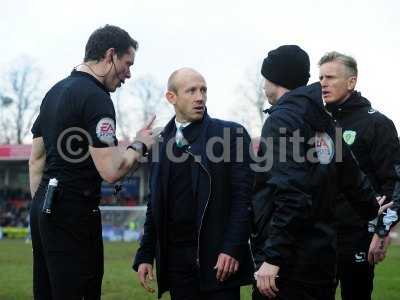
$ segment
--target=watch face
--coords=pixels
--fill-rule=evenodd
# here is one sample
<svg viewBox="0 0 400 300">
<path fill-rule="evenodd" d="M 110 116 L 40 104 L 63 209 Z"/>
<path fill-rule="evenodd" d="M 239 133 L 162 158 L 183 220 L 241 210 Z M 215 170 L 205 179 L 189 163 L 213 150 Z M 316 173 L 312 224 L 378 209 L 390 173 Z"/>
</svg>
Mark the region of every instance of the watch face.
<svg viewBox="0 0 400 300">
<path fill-rule="evenodd" d="M 132 148 L 138 152 L 142 153 L 143 151 L 143 144 L 139 142 L 135 142 L 132 144 Z"/>
<path fill-rule="evenodd" d="M 142 156 L 146 156 L 147 154 L 147 148 L 145 144 L 139 141 L 135 141 L 127 148 L 131 148 L 137 152 Z"/>
</svg>

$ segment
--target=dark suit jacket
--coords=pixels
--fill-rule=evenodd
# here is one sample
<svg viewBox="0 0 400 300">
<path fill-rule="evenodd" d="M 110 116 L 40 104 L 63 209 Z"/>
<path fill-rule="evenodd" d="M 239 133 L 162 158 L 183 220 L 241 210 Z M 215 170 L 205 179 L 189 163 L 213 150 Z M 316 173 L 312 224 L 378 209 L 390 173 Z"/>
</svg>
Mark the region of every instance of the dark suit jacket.
<svg viewBox="0 0 400 300">
<path fill-rule="evenodd" d="M 251 254 L 249 244 L 251 209 L 250 205 L 253 180 L 253 173 L 250 168 L 250 153 L 251 149 L 249 136 L 244 128 L 238 124 L 210 118 L 206 113 L 202 122 L 199 137 L 186 147 L 186 152 L 195 158 L 192 169 L 192 181 L 195 198 L 198 202 L 197 225 L 198 237 L 197 261 L 200 272 L 200 289 L 205 290 L 214 290 L 239 286 L 252 283 L 254 264 Z M 157 277 L 159 298 L 168 288 L 166 269 L 166 236 L 167 227 L 165 215 L 168 178 L 160 178 L 160 161 L 166 159 L 166 146 L 170 137 L 175 138 L 171 134 L 175 129 L 174 117 L 167 125 L 161 135 L 162 139 L 158 147 L 153 147 L 150 178 L 150 194 L 146 215 L 146 220 L 144 226 L 144 234 L 132 268 L 137 271 L 138 267 L 141 263 L 151 263 L 156 260 Z M 219 253 L 225 253 L 237 259 L 240 264 L 239 271 L 223 283 L 217 282 L 215 267 Z M 225 137 L 225 146 L 220 142 L 214 143 L 213 147 L 206 145 L 213 138 L 221 139 Z M 207 150 L 212 151 L 215 157 L 219 157 L 220 161 L 216 162 L 210 155 L 206 155 Z"/>
</svg>

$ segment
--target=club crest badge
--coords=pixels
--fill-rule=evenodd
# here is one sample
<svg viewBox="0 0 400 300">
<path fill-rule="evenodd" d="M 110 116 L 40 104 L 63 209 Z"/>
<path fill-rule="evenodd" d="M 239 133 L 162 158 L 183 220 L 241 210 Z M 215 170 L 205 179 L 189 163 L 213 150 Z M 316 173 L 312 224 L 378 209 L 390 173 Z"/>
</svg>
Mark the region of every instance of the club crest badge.
<svg viewBox="0 0 400 300">
<path fill-rule="evenodd" d="M 349 144 L 349 146 L 353 144 L 356 138 L 358 132 L 350 130 L 347 130 L 343 132 L 343 139 L 348 146 Z"/>
</svg>

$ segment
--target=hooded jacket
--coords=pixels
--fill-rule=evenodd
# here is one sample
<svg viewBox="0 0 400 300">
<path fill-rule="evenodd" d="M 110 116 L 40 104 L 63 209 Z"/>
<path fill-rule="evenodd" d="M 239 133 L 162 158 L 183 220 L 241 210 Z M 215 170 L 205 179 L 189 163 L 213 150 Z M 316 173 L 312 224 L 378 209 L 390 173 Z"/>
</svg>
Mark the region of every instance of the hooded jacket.
<svg viewBox="0 0 400 300">
<path fill-rule="evenodd" d="M 366 221 L 377 216 L 378 206 L 374 192 L 365 175 L 361 173 L 349 149 L 342 141 L 341 135 L 336 134 L 334 122 L 323 106 L 320 84 L 316 83 L 306 87 L 299 88 L 284 94 L 272 108 L 267 111 L 269 115 L 263 127 L 258 157 L 261 168 L 265 167 L 264 172 L 257 174 L 256 194 L 253 199 L 255 219 L 255 232 L 252 236 L 252 244 L 255 260 L 258 267 L 264 261 L 280 267 L 279 277 L 312 284 L 330 285 L 334 283 L 336 258 L 335 203 L 340 190 L 352 199 L 351 204 Z"/>
<path fill-rule="evenodd" d="M 387 202 L 394 201 L 393 210 L 398 211 L 400 207 L 400 145 L 396 129 L 392 121 L 384 115 L 372 108 L 371 103 L 358 92 L 354 91 L 346 101 L 340 105 L 332 104 L 326 106 L 336 121 L 336 125 L 342 129 L 344 141 L 348 144 L 359 163 L 361 169 L 366 174 L 373 186 L 378 195 L 385 195 Z M 360 218 L 356 211 L 349 204 L 349 199 L 342 193 L 338 198 L 338 204 L 336 213 L 338 222 L 338 231 L 339 253 L 344 254 L 352 251 L 354 247 L 359 246 L 360 240 L 364 239 L 369 240 L 368 227 L 368 223 Z"/>
</svg>

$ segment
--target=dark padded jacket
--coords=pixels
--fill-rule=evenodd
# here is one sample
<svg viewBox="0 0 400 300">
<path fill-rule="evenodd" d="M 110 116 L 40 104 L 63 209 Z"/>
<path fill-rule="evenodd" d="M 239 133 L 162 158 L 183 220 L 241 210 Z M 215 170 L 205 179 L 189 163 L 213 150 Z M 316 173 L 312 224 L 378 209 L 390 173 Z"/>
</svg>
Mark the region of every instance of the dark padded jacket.
<svg viewBox="0 0 400 300">
<path fill-rule="evenodd" d="M 336 252 L 335 205 L 339 190 L 349 197 L 354 208 L 367 220 L 376 218 L 378 207 L 374 192 L 366 176 L 362 174 L 348 147 L 342 142 L 341 135 L 337 135 L 333 119 L 326 111 L 323 105 L 319 82 L 312 85 L 296 89 L 283 95 L 273 107 L 268 110 L 269 115 L 262 130 L 262 137 L 265 142 L 261 142 L 258 155 L 262 162 L 260 167 L 266 167 L 264 172 L 257 174 L 256 193 L 253 200 L 255 219 L 255 229 L 252 238 L 253 255 L 258 266 L 264 261 L 280 266 L 279 275 L 284 278 L 307 283 L 322 285 L 332 285 L 335 277 Z"/>
<path fill-rule="evenodd" d="M 345 102 L 339 105 L 327 105 L 327 109 L 331 112 L 337 126 L 342 128 L 344 140 L 349 146 L 357 159 L 362 170 L 366 174 L 378 195 L 386 195 L 388 202 L 394 200 L 394 210 L 399 210 L 400 206 L 400 145 L 396 129 L 392 121 L 384 115 L 372 108 L 371 103 L 358 92 L 355 91 Z M 358 247 L 360 242 L 369 237 L 368 230 L 368 222 L 362 220 L 357 212 L 349 205 L 349 201 L 343 193 L 338 198 L 337 216 L 338 224 L 338 235 L 339 249 L 340 253 L 345 254 L 351 252 L 354 247 Z"/>
</svg>

